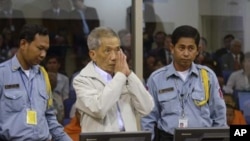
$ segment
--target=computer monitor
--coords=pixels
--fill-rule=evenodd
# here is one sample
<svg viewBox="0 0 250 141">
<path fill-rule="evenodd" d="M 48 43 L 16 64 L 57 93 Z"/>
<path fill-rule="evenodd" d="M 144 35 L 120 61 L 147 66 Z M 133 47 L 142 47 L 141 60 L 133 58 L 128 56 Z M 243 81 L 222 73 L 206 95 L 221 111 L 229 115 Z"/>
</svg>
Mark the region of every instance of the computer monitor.
<svg viewBox="0 0 250 141">
<path fill-rule="evenodd" d="M 230 139 L 230 131 L 229 127 L 223 128 L 210 127 L 208 128 L 179 128 L 175 129 L 174 137 L 174 141 L 229 141 Z"/>
<path fill-rule="evenodd" d="M 143 131 L 140 131 L 136 132 L 85 132 L 80 134 L 80 140 L 78 141 L 151 141 L 151 132 Z"/>
<path fill-rule="evenodd" d="M 247 124 L 250 124 L 250 110 L 249 112 L 250 104 L 250 91 L 238 91 L 237 94 L 239 108 L 243 113 L 246 120 Z"/>
</svg>

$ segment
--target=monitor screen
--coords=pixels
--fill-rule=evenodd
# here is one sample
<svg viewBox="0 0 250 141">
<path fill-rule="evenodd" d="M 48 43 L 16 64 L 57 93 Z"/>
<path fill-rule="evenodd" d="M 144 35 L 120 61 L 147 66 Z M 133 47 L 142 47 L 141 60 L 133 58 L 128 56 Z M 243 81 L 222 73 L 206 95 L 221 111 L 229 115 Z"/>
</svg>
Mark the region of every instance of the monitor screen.
<svg viewBox="0 0 250 141">
<path fill-rule="evenodd" d="M 237 92 L 238 100 L 238 104 L 241 111 L 243 111 L 243 113 L 245 117 L 247 123 L 250 124 L 250 110 L 249 112 L 250 104 L 250 91 L 239 91 Z"/>
<path fill-rule="evenodd" d="M 80 134 L 80 140 L 78 141 L 151 141 L 151 132 L 141 131 L 137 131 L 139 132 L 85 132 Z"/>
<path fill-rule="evenodd" d="M 229 127 L 227 128 L 219 128 L 211 127 L 209 128 L 179 128 L 175 129 L 174 137 L 174 141 L 229 141 L 230 139 L 230 131 Z"/>
</svg>

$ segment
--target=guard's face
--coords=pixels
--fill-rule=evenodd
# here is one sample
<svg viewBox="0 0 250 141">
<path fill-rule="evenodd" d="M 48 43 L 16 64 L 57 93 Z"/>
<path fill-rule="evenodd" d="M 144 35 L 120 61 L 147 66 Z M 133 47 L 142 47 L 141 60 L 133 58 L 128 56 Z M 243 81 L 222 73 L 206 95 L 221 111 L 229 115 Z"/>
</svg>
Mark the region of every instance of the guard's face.
<svg viewBox="0 0 250 141">
<path fill-rule="evenodd" d="M 40 64 L 42 60 L 43 61 L 46 56 L 47 51 L 49 48 L 49 37 L 47 34 L 46 36 L 42 35 L 36 34 L 34 40 L 31 42 L 30 43 L 28 42 L 24 39 L 21 40 L 20 43 L 21 46 L 20 47 L 22 56 L 24 59 L 25 63 L 29 66 Z"/>
<path fill-rule="evenodd" d="M 120 41 L 118 38 L 114 37 L 109 37 L 111 38 L 102 38 L 101 40 L 101 44 L 99 48 L 94 50 L 90 50 L 90 52 L 89 54 L 91 58 L 96 64 L 99 67 L 105 71 L 113 75 L 115 66 L 118 53 L 120 50 Z"/>
<path fill-rule="evenodd" d="M 174 64 L 176 70 L 179 71 L 184 71 L 190 68 L 192 63 L 198 54 L 198 48 L 196 44 L 195 45 L 195 40 L 192 38 L 183 37 L 178 40 L 178 42 L 174 45 L 176 46 L 171 45 L 171 52 L 173 56 Z"/>
</svg>

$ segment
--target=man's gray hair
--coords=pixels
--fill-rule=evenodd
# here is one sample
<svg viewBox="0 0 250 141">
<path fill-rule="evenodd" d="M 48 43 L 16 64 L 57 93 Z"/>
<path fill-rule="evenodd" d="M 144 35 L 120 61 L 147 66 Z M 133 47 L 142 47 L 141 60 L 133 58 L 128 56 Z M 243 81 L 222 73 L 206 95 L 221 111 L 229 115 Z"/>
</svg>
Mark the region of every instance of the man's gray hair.
<svg viewBox="0 0 250 141">
<path fill-rule="evenodd" d="M 237 39 L 233 39 L 230 43 L 230 49 L 232 47 L 237 43 L 238 43 L 242 44 L 241 40 Z"/>
<path fill-rule="evenodd" d="M 90 34 L 88 36 L 87 42 L 89 50 L 93 50 L 99 48 L 101 44 L 101 38 L 108 38 L 115 37 L 119 39 L 119 37 L 115 31 L 108 27 L 96 27 L 96 28 L 92 30 Z"/>
</svg>

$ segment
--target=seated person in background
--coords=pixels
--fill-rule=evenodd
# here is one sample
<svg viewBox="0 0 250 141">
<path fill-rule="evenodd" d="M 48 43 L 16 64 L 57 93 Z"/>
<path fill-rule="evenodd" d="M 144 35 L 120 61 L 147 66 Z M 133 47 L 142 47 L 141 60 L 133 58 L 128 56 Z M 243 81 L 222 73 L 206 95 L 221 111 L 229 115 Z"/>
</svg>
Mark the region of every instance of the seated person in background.
<svg viewBox="0 0 250 141">
<path fill-rule="evenodd" d="M 235 101 L 232 94 L 227 93 L 225 94 L 224 95 L 224 99 L 227 106 L 227 121 L 228 125 L 245 125 L 247 124 L 244 116 L 242 112 L 238 109 L 237 109 L 235 105 L 236 105 Z"/>
<path fill-rule="evenodd" d="M 53 72 L 48 72 L 49 79 L 51 86 L 53 97 L 53 103 L 56 110 L 56 114 L 58 122 L 62 124 L 63 123 L 64 113 L 64 106 L 62 101 L 61 98 L 60 94 L 57 93 L 53 90 L 56 88 L 57 84 L 57 74 Z"/>
<path fill-rule="evenodd" d="M 199 53 L 195 59 L 194 62 L 198 64 L 202 64 L 205 62 L 202 62 L 206 59 L 212 58 L 211 54 L 207 51 L 207 39 L 205 37 L 201 37 L 200 39 L 199 46 Z"/>
<path fill-rule="evenodd" d="M 242 60 L 241 59 L 242 69 L 239 70 L 231 73 L 227 82 L 226 87 L 228 91 L 226 92 L 231 93 L 233 93 L 234 90 L 250 90 L 250 52 L 246 52 L 244 56 Z"/>
<path fill-rule="evenodd" d="M 46 68 L 48 72 L 53 72 L 57 74 L 57 84 L 54 90 L 56 92 L 60 94 L 63 101 L 68 98 L 69 94 L 69 80 L 68 76 L 64 74 L 59 71 L 61 66 L 61 61 L 59 57 L 59 56 L 52 54 L 54 55 L 47 56 L 45 62 L 45 68 Z"/>
<path fill-rule="evenodd" d="M 210 57 L 206 57 L 206 59 L 205 57 L 202 63 L 202 65 L 208 66 L 210 68 L 214 71 L 216 75 L 221 89 L 224 94 L 224 90 L 226 86 L 224 78 L 221 70 L 217 63 L 214 59 Z"/>
<path fill-rule="evenodd" d="M 79 136 L 81 132 L 80 119 L 80 114 L 77 109 L 73 106 L 72 105 L 72 110 L 73 108 L 75 109 L 71 111 L 75 111 L 75 113 L 74 117 L 72 117 L 69 124 L 68 124 L 64 127 L 64 131 L 70 136 L 73 141 L 79 141 Z"/>
<path fill-rule="evenodd" d="M 227 122 L 228 126 L 233 125 L 245 125 L 247 124 L 244 118 L 239 118 L 239 115 L 242 115 L 241 111 L 240 111 L 236 109 L 232 105 L 226 104 L 227 110 Z"/>
<path fill-rule="evenodd" d="M 243 67 L 242 66 L 240 63 L 241 60 L 243 59 L 244 55 L 242 51 L 242 43 L 239 39 L 235 39 L 230 42 L 230 52 L 229 52 L 225 54 L 221 57 L 221 63 L 220 68 L 221 66 L 222 71 L 226 71 L 231 72 L 239 70 Z"/>
</svg>

